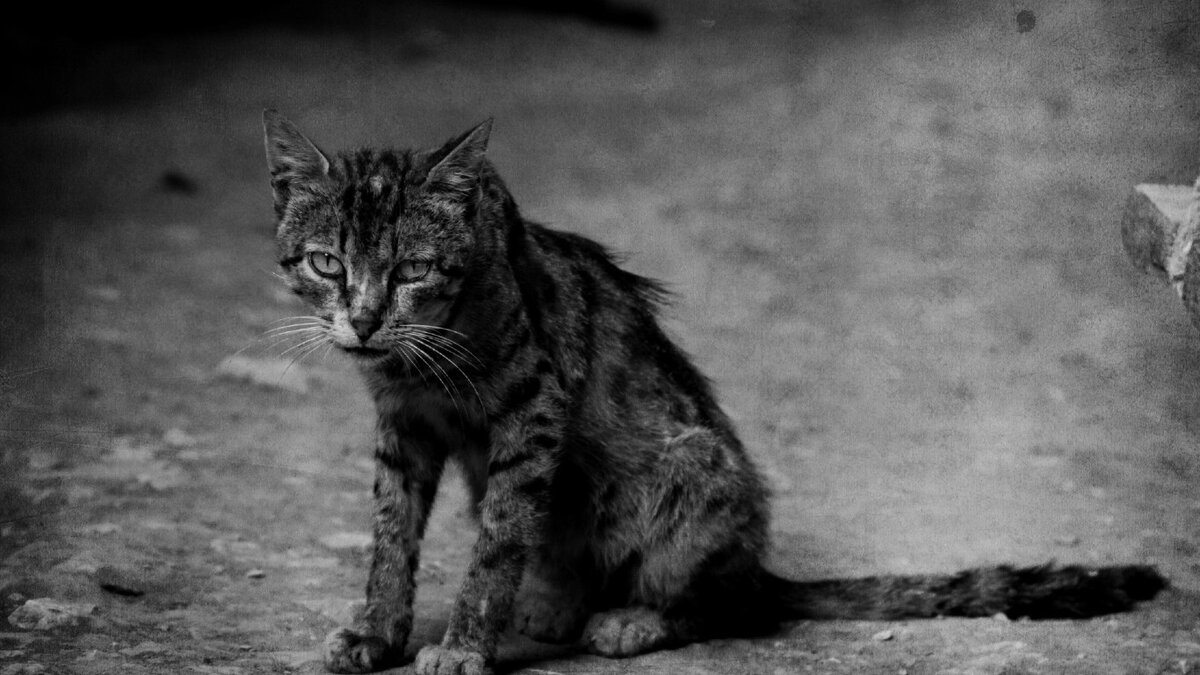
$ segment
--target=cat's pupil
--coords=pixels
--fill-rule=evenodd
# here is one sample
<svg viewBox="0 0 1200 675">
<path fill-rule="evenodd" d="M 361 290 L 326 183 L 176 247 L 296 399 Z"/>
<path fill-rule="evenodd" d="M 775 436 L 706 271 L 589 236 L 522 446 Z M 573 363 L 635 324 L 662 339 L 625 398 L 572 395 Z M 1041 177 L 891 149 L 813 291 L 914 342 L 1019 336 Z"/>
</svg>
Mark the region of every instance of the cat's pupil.
<svg viewBox="0 0 1200 675">
<path fill-rule="evenodd" d="M 313 269 L 319 274 L 326 277 L 332 277 L 339 276 L 343 270 L 343 266 L 340 260 L 333 255 L 323 252 L 314 252 L 309 255 L 309 262 Z"/>
<path fill-rule="evenodd" d="M 427 261 L 403 261 L 397 268 L 397 273 L 404 281 L 414 281 L 424 277 L 428 272 L 432 264 Z"/>
</svg>

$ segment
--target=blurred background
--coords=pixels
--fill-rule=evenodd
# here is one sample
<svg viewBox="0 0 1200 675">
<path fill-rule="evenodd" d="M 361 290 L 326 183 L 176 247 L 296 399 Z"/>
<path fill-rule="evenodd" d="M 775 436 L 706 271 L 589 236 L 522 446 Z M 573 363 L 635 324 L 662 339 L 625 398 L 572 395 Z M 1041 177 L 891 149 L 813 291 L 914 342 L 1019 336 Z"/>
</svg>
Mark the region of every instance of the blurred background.
<svg viewBox="0 0 1200 675">
<path fill-rule="evenodd" d="M 765 641 L 720 641 L 622 663 L 544 651 L 515 639 L 505 650 L 506 669 L 536 672 L 984 672 L 1196 672 L 1200 656 L 1200 454 L 1200 338 L 1170 290 L 1132 268 L 1119 247 L 1119 209 L 1136 182 L 1192 182 L 1200 169 L 1200 6 L 1189 0 L 1146 3 L 814 0 L 426 3 L 362 0 L 343 3 L 205 3 L 186 7 L 42 6 L 0 28 L 5 83 L 0 125 L 6 156 L 0 186 L 0 616 L 0 667 L 18 672 L 320 672 L 314 651 L 326 631 L 351 618 L 365 582 L 369 522 L 371 409 L 348 363 L 335 354 L 297 355 L 263 336 L 275 320 L 304 313 L 273 275 L 271 200 L 261 138 L 261 109 L 279 108 L 324 149 L 433 146 L 494 115 L 490 155 L 528 218 L 590 236 L 625 254 L 627 268 L 663 280 L 677 295 L 663 321 L 707 373 L 774 488 L 774 568 L 798 578 L 920 572 L 999 563 L 1154 563 L 1171 576 L 1175 589 L 1136 614 L 1085 622 L 800 623 Z M 416 645 L 438 637 L 473 538 L 457 481 L 448 480 L 424 551 Z M 29 629 L 12 612 L 41 597 L 70 608 L 61 628 Z"/>
</svg>

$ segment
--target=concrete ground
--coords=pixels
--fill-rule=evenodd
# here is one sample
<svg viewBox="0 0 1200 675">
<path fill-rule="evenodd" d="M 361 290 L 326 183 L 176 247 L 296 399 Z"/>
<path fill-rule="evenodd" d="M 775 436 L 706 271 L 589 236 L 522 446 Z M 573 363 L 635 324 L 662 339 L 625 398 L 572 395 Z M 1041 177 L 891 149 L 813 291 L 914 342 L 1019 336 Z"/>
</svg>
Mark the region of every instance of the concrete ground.
<svg viewBox="0 0 1200 675">
<path fill-rule="evenodd" d="M 328 149 L 364 144 L 433 145 L 494 115 L 491 156 L 529 217 L 592 236 L 627 254 L 630 269 L 664 280 L 678 295 L 665 323 L 708 374 L 774 486 L 774 568 L 798 578 L 937 571 L 994 563 L 1156 563 L 1174 587 L 1133 613 L 1085 621 L 799 622 L 766 639 L 717 641 L 621 662 L 575 655 L 512 637 L 502 651 L 501 671 L 537 673 L 1200 673 L 1200 338 L 1170 290 L 1133 270 L 1119 249 L 1119 208 L 1132 185 L 1150 178 L 1194 179 L 1200 165 L 1200 11 L 1193 2 L 771 2 L 647 4 L 659 19 L 655 32 L 550 12 L 358 2 L 223 22 L 160 26 L 162 35 L 109 35 L 76 21 L 76 39 L 5 35 L 10 82 L 1 120 L 5 154 L 0 229 L 0 622 L 0 673 L 316 673 L 321 636 L 351 616 L 365 586 L 370 482 L 370 406 L 347 362 L 336 354 L 307 356 L 282 374 L 269 367 L 288 348 L 261 338 L 274 320 L 303 312 L 273 275 L 270 197 L 261 143 L 260 110 L 276 106 Z M 414 647 L 439 637 L 473 537 L 458 481 L 448 479 L 426 543 Z M 61 602 L 58 628 L 29 628 L 29 599 Z"/>
</svg>

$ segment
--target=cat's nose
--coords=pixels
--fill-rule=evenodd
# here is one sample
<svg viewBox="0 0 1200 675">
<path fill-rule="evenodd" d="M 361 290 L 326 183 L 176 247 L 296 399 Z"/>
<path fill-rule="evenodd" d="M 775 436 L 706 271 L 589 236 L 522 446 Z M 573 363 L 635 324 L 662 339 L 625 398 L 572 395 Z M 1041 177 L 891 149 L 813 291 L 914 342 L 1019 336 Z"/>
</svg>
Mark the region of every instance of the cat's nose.
<svg viewBox="0 0 1200 675">
<path fill-rule="evenodd" d="M 382 319 L 377 315 L 372 314 L 358 317 L 351 319 L 350 323 L 359 340 L 364 343 L 378 330 L 382 323 Z"/>
</svg>

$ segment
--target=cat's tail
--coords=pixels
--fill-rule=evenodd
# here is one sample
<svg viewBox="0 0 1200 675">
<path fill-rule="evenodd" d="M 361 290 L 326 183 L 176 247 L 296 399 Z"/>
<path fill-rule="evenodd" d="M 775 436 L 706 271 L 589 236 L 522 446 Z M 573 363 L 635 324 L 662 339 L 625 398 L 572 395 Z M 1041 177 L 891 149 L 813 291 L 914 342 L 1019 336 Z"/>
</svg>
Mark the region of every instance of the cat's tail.
<svg viewBox="0 0 1200 675">
<path fill-rule="evenodd" d="M 789 580 L 767 573 L 761 588 L 766 602 L 778 612 L 777 620 L 808 619 L 849 619 L 888 620 L 945 616 L 982 617 L 1004 614 L 1013 619 L 1084 618 L 1130 610 L 1137 602 L 1152 599 L 1168 582 L 1154 567 L 1141 565 L 1097 567 L 1059 566 L 1052 564 L 1019 568 L 1003 566 L 970 569 L 947 575 L 885 576 L 804 582 Z"/>
</svg>

